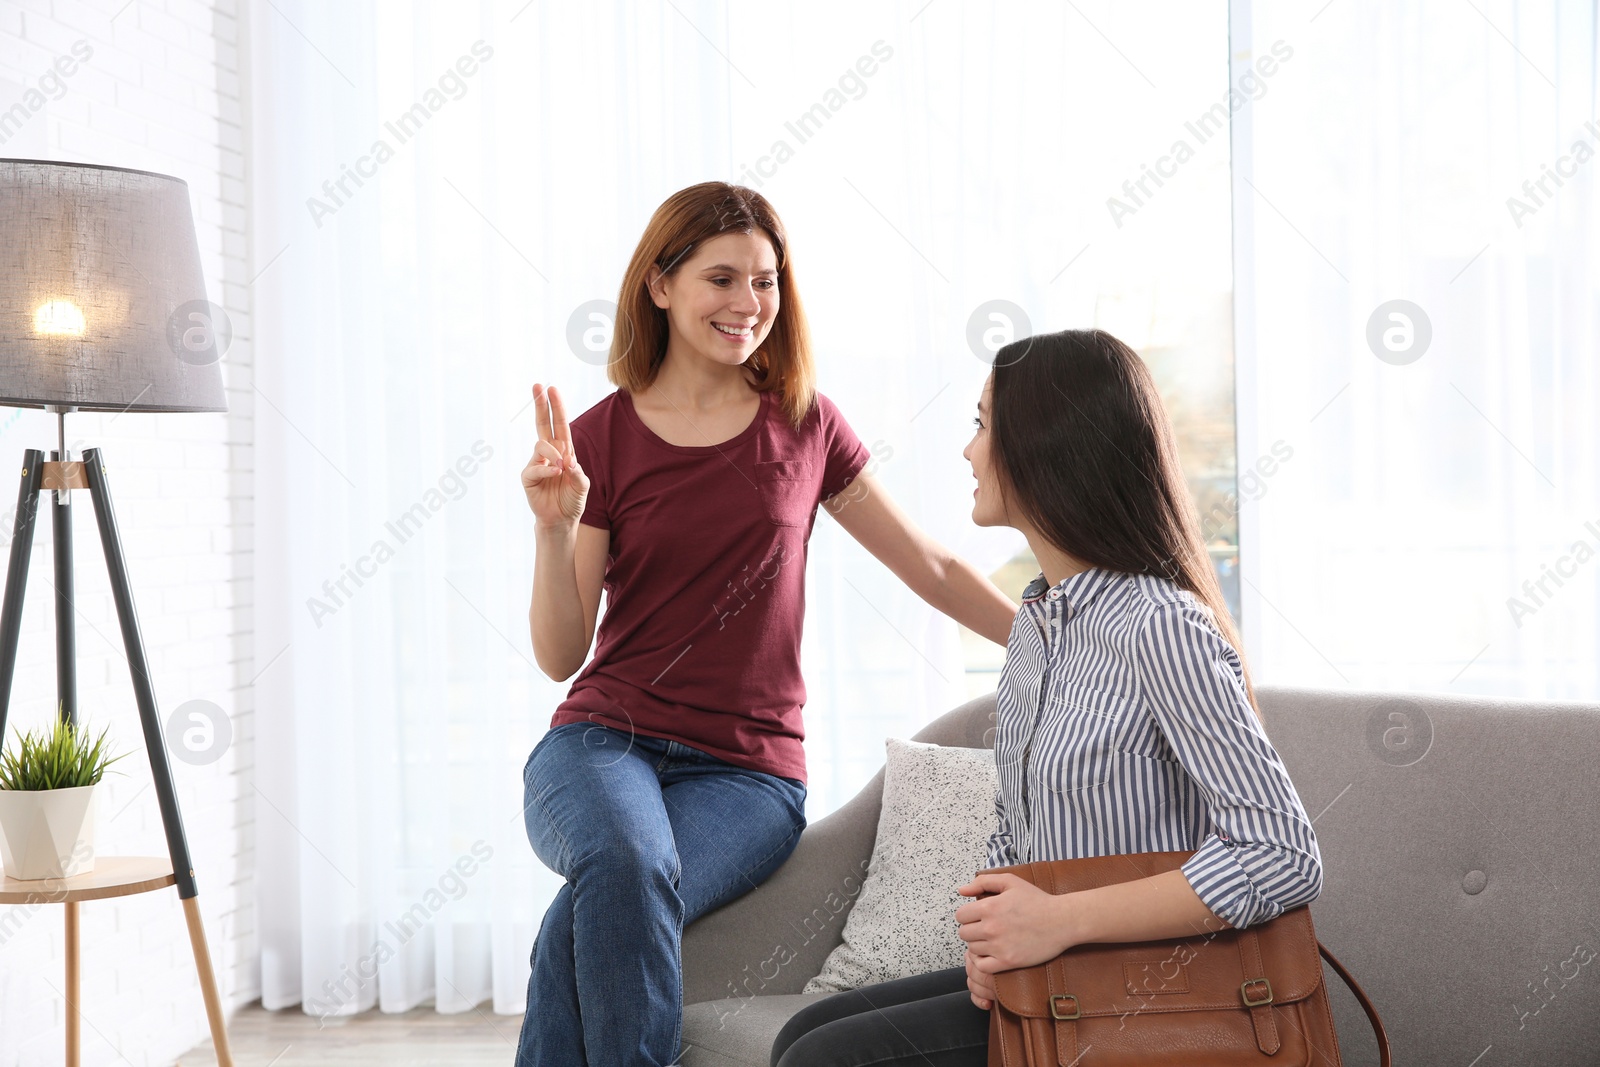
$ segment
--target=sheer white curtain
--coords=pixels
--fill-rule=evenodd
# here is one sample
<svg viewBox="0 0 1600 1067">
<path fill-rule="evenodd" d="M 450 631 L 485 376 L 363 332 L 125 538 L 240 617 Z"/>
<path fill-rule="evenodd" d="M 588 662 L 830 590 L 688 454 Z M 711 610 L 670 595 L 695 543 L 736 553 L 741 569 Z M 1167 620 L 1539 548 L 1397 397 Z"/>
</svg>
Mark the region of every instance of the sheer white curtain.
<svg viewBox="0 0 1600 1067">
<path fill-rule="evenodd" d="M 1600 371 L 1595 360 L 1600 331 L 1600 207 L 1596 5 L 1590 0 L 1542 4 L 1307 0 L 1304 4 L 1235 4 L 1235 63 L 1287 40 L 1296 54 L 1272 93 L 1235 128 L 1241 420 L 1241 466 L 1282 440 L 1294 451 L 1244 514 L 1245 626 L 1266 680 L 1307 685 L 1592 698 L 1600 688 L 1600 429 Z"/>
<path fill-rule="evenodd" d="M 1228 301 L 1226 139 L 1211 142 L 1134 218 L 1115 219 L 1106 201 L 1228 90 L 1223 3 L 1145 5 L 807 5 L 416 5 L 279 0 L 252 6 L 257 385 L 257 843 L 264 1003 L 322 1012 L 407 1009 L 434 996 L 441 1011 L 521 1011 L 532 935 L 556 883 L 533 859 L 522 829 L 520 768 L 566 690 L 535 669 L 527 633 L 533 529 L 517 480 L 535 436 L 528 389 L 535 379 L 561 385 L 576 415 L 612 389 L 583 340 L 587 302 L 614 300 L 621 271 L 653 208 L 675 189 L 714 177 L 757 185 L 785 217 L 818 348 L 821 384 L 876 455 L 889 493 L 932 534 L 987 572 L 1021 547 L 1016 534 L 970 526 L 971 472 L 960 455 L 987 366 L 968 344 L 969 331 L 1019 326 L 979 308 L 998 299 L 1023 308 L 1034 330 L 1105 324 L 1138 345 L 1165 346 Z M 823 515 L 811 539 L 805 657 L 812 819 L 845 801 L 882 764 L 885 735 L 906 736 L 965 696 L 956 626 L 928 609 Z"/>
</svg>

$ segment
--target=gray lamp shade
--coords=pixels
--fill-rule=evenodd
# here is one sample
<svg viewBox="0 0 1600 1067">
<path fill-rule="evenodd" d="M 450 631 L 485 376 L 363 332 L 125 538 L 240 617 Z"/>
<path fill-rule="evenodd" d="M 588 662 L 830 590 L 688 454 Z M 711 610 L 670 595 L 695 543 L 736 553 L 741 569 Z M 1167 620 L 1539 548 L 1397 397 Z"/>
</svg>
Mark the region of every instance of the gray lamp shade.
<svg viewBox="0 0 1600 1067">
<path fill-rule="evenodd" d="M 186 183 L 170 176 L 128 169 L 45 161 L 0 159 L 0 406 L 57 406 L 99 411 L 216 412 L 227 411 L 219 360 L 232 334 L 224 314 L 207 300 Z"/>
</svg>

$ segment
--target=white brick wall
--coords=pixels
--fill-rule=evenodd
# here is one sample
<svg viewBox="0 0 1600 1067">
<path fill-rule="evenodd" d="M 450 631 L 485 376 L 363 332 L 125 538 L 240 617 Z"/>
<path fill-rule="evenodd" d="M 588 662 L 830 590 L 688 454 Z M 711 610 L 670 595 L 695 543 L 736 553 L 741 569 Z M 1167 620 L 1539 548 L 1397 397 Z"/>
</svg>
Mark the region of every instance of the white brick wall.
<svg viewBox="0 0 1600 1067">
<path fill-rule="evenodd" d="M 253 411 L 250 307 L 241 22 L 237 0 L 0 0 L 0 109 L 39 84 L 57 57 L 87 45 L 93 52 L 64 83 L 66 89 L 0 142 L 0 154 L 124 166 L 171 174 L 188 181 L 209 295 L 231 315 L 235 339 L 222 364 L 230 411 L 219 415 L 72 415 L 66 420 L 69 445 L 103 447 L 161 715 L 194 698 L 218 704 L 231 719 L 234 742 L 219 761 L 203 767 L 172 763 L 199 887 L 201 908 L 224 1001 L 229 1010 L 259 997 L 253 892 L 252 682 L 256 668 L 251 630 Z M 166 891 L 82 905 L 83 1063 L 169 1064 L 208 1034 L 177 891 Z M 100 854 L 165 855 L 164 839 L 91 504 L 82 492 L 73 496 L 80 720 L 95 731 L 108 726 L 119 749 L 129 752 L 98 798 L 97 844 Z M 32 909 L 0 906 L 0 1067 L 61 1063 L 63 1034 L 61 906 Z M 49 509 L 40 509 L 8 729 L 44 725 L 56 704 Z M 54 447 L 55 420 L 44 412 L 0 409 L 0 456 L 20 461 L 22 449 Z M 0 512 L 12 509 L 15 484 L 0 477 Z"/>
</svg>

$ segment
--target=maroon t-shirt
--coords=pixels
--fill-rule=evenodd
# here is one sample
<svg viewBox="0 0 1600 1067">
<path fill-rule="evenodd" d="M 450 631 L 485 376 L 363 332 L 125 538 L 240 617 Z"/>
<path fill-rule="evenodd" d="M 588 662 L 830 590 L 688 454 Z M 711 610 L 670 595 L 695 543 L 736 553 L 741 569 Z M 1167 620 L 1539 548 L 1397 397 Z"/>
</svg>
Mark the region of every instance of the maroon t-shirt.
<svg viewBox="0 0 1600 1067">
<path fill-rule="evenodd" d="M 598 626 L 597 648 L 553 716 L 551 726 L 588 721 L 688 744 L 735 765 L 805 781 L 802 710 L 807 695 L 800 669 L 807 545 L 819 502 L 843 490 L 863 468 L 870 455 L 833 403 L 819 393 L 799 430 L 795 430 L 772 393 L 763 393 L 752 425 L 728 441 L 709 446 L 676 446 L 646 428 L 626 390 L 619 389 L 570 422 L 575 453 L 592 483 L 581 522 L 610 531 L 605 613 Z"/>
</svg>

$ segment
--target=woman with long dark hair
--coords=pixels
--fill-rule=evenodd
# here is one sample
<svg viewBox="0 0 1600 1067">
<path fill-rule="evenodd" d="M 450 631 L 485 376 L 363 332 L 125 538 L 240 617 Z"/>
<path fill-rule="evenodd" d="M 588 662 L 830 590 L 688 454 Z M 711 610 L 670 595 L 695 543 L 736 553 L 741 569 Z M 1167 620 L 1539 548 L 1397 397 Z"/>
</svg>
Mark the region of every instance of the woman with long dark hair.
<svg viewBox="0 0 1600 1067">
<path fill-rule="evenodd" d="M 982 1067 L 986 1058 L 994 973 L 1044 962 L 1081 943 L 1158 940 L 1259 923 L 1319 896 L 1322 865 L 1310 819 L 1261 723 L 1245 664 L 1180 471 L 1173 435 L 1147 367 L 1130 348 L 1104 331 L 1064 331 L 1020 340 L 1000 350 L 979 402 L 976 433 L 964 452 L 978 481 L 972 518 L 980 525 L 1009 525 L 1024 533 L 1041 567 L 1016 616 L 997 693 L 997 827 L 990 838 L 986 866 L 1154 851 L 1193 851 L 1183 867 L 1154 877 L 1056 897 L 1011 874 L 980 874 L 958 891 L 973 898 L 954 912 L 966 949 L 965 966 L 843 992 L 805 1007 L 784 1026 L 771 1054 L 778 1067 L 916 1064 L 920 1067 Z"/>
<path fill-rule="evenodd" d="M 681 1043 L 681 934 L 684 924 L 757 886 L 789 857 L 805 824 L 804 688 L 799 660 L 807 547 L 818 504 L 930 605 L 1003 645 L 1016 607 L 978 572 L 920 532 L 890 501 L 865 465 L 871 457 L 836 407 L 817 391 L 809 337 L 786 232 L 768 201 L 750 189 L 711 181 L 676 192 L 656 210 L 623 277 L 608 374 L 617 389 L 568 424 L 559 391 L 533 385 L 540 439 L 521 480 L 536 521 L 537 555 L 529 622 L 537 663 L 555 680 L 577 673 L 594 638 L 602 588 L 608 597 L 596 648 L 525 764 L 525 823 L 535 854 L 565 879 L 536 936 L 518 1067 L 642 1067 L 676 1062 Z"/>
</svg>

